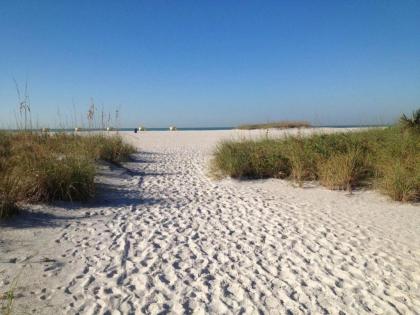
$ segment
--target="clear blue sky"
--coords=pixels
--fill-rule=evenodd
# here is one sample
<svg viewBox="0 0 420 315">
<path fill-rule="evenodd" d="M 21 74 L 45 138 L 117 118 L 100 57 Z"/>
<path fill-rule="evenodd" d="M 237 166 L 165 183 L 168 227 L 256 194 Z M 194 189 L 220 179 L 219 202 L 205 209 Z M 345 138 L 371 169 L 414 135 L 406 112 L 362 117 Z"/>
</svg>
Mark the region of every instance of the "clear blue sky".
<svg viewBox="0 0 420 315">
<path fill-rule="evenodd" d="M 28 80 L 34 120 L 53 128 L 60 110 L 62 120 L 71 120 L 73 100 L 79 113 L 85 114 L 91 97 L 108 112 L 121 105 L 121 118 L 123 126 L 136 126 L 140 123 L 150 127 L 166 126 L 173 123 L 179 126 L 227 126 L 247 122 L 261 122 L 285 119 L 305 119 L 317 124 L 350 124 L 389 123 L 401 113 L 420 107 L 420 0 L 391 1 L 148 1 L 70 1 L 2 0 L 0 7 L 0 125 L 13 125 L 13 111 L 17 106 L 13 77 L 22 85 Z"/>
</svg>

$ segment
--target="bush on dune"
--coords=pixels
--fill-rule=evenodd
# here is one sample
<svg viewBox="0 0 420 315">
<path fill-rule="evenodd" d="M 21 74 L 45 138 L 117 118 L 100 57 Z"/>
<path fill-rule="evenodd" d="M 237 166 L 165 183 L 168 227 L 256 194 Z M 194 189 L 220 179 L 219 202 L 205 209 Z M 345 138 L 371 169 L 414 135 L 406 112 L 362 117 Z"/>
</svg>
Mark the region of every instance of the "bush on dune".
<svg viewBox="0 0 420 315">
<path fill-rule="evenodd" d="M 387 146 L 378 147 L 377 170 L 378 175 L 376 181 L 377 187 L 383 192 L 395 200 L 404 201 L 420 201 L 420 133 L 417 131 L 396 128 L 395 133 L 389 135 Z"/>
<path fill-rule="evenodd" d="M 15 189 L 16 183 L 14 179 L 10 177 L 8 170 L 8 159 L 10 156 L 10 149 L 11 145 L 10 140 L 7 134 L 1 131 L 0 136 L 0 219 L 10 217 L 18 211 L 16 204 L 17 199 L 15 193 Z"/>
<path fill-rule="evenodd" d="M 215 157 L 213 161 L 213 169 L 222 176 L 228 175 L 234 178 L 261 178 L 272 177 L 283 178 L 289 176 L 289 166 L 287 161 L 282 154 L 281 150 L 276 146 L 276 143 L 269 140 L 259 142 L 249 141 L 234 142 L 232 141 L 225 141 L 217 147 Z"/>
<path fill-rule="evenodd" d="M 321 160 L 318 165 L 318 174 L 321 185 L 331 189 L 347 190 L 350 191 L 359 184 L 365 173 L 364 158 L 360 150 L 354 149 L 344 153 L 333 154 L 331 157 L 325 160 Z"/>
<path fill-rule="evenodd" d="M 273 142 L 269 140 L 264 140 L 266 141 L 258 145 L 258 143 L 251 147 L 252 159 L 252 168 L 256 170 L 256 176 L 260 178 L 274 177 L 275 178 L 284 178 L 290 175 L 290 167 L 288 162 L 284 155 L 282 148 L 277 145 Z M 254 177 L 251 172 L 250 177 Z"/>
<path fill-rule="evenodd" d="M 92 197 L 94 192 L 94 186 L 95 166 L 92 160 L 85 157 L 69 156 L 60 157 L 58 156 L 48 156 L 40 159 L 37 157 L 20 168 L 16 170 L 16 176 L 23 178 L 20 185 L 19 193 L 21 199 L 33 202 L 58 200 L 85 201 Z M 25 176 L 25 174 L 31 174 L 31 176 Z"/>
<path fill-rule="evenodd" d="M 377 179 L 377 185 L 383 192 L 395 200 L 407 202 L 410 201 L 420 201 L 420 174 L 419 170 L 412 167 L 401 161 L 394 161 L 396 162 L 383 165 L 381 169 L 382 176 Z"/>
<path fill-rule="evenodd" d="M 418 126 L 420 111 L 416 111 L 409 123 L 401 123 L 396 126 L 385 128 L 378 128 L 355 132 L 315 135 L 305 137 L 297 136 L 280 139 L 270 139 L 235 141 L 227 141 L 220 144 L 214 154 L 213 166 L 220 174 L 237 178 L 289 177 L 301 184 L 306 180 L 319 180 L 320 184 L 331 189 L 351 190 L 355 188 L 368 185 L 375 187 L 395 200 L 402 201 L 420 201 L 420 134 Z"/>
<path fill-rule="evenodd" d="M 106 137 L 101 135 L 90 138 L 87 139 L 89 148 L 92 148 L 93 152 L 93 156 L 95 159 L 99 159 L 116 164 L 120 164 L 120 163 L 128 160 L 130 155 L 134 153 L 135 149 L 131 145 L 124 143 L 121 137 Z"/>
<path fill-rule="evenodd" d="M 128 159 L 130 154 L 136 152 L 133 147 L 123 142 L 122 138 L 118 136 L 86 135 L 82 136 L 65 134 L 54 134 L 50 135 L 34 133 L 16 132 L 18 133 L 0 133 L 0 217 L 6 217 L 17 212 L 16 202 L 48 202 L 56 200 L 85 201 L 94 196 L 95 161 L 102 159 L 112 163 L 119 164 Z"/>
<path fill-rule="evenodd" d="M 291 178 L 297 182 L 301 187 L 304 180 L 311 180 L 316 179 L 315 164 L 316 166 L 316 157 L 313 153 L 313 149 L 311 147 L 311 143 L 300 137 L 291 137 L 285 141 L 283 146 L 284 148 L 286 158 L 290 167 L 290 172 Z"/>
</svg>

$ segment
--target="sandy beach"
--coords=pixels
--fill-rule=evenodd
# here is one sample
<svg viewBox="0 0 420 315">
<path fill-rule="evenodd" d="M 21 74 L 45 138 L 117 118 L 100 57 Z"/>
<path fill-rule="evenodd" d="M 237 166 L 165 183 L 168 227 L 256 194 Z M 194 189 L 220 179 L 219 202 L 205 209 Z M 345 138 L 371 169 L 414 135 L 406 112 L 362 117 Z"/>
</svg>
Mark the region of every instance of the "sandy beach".
<svg viewBox="0 0 420 315">
<path fill-rule="evenodd" d="M 214 180 L 209 175 L 209 163 L 213 149 L 220 140 L 267 136 L 264 131 L 198 131 L 122 133 L 124 139 L 138 148 L 139 152 L 121 168 L 101 163 L 97 199 L 86 204 L 59 203 L 31 206 L 20 215 L 0 225 L 0 287 L 2 291 L 14 287 L 14 313 L 57 314 L 287 314 L 420 314 L 420 206 L 395 202 L 373 190 L 353 192 L 331 191 L 312 183 L 298 189 L 289 181 L 270 179 L 266 180 L 238 181 L 230 179 Z M 309 129 L 302 131 L 270 131 L 268 137 L 282 136 L 286 133 L 314 132 Z M 334 129 L 317 129 L 317 132 L 334 132 Z"/>
</svg>

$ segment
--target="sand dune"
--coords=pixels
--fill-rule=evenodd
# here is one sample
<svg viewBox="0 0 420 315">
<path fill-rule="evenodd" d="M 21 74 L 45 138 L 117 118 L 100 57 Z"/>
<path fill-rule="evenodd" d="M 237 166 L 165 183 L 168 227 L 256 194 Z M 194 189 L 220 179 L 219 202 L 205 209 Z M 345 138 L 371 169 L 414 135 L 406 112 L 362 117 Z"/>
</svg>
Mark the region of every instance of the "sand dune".
<svg viewBox="0 0 420 315">
<path fill-rule="evenodd" d="M 290 182 L 270 180 L 240 182 L 228 179 L 216 182 L 207 176 L 208 162 L 214 145 L 221 139 L 264 135 L 259 131 L 194 131 L 189 132 L 149 132 L 137 134 L 123 133 L 126 139 L 141 149 L 133 161 L 125 165 L 126 169 L 102 166 L 98 199 L 86 205 L 59 204 L 52 206 L 35 206 L 27 210 L 35 213 L 23 215 L 0 227 L 0 289 L 8 288 L 17 276 L 15 309 L 17 314 L 24 312 L 42 314 L 209 314 L 420 314 L 420 206 L 391 202 L 385 197 L 371 191 L 351 194 L 330 191 L 317 187 L 294 188 Z M 284 131 L 272 131 L 269 135 L 282 135 Z"/>
</svg>

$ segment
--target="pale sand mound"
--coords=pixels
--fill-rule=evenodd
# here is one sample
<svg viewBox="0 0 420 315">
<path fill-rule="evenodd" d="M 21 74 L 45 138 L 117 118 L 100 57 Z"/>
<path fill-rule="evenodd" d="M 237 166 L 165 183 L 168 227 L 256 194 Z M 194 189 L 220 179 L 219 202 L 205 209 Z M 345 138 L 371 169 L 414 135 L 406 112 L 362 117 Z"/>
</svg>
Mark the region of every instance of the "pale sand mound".
<svg viewBox="0 0 420 315">
<path fill-rule="evenodd" d="M 118 169 L 103 171 L 100 200 L 83 207 L 74 205 L 72 212 L 65 208 L 38 206 L 37 214 L 21 216 L 0 228 L 0 289 L 7 288 L 22 268 L 16 290 L 15 313 L 74 314 L 127 314 L 134 313 L 167 314 L 199 314 L 203 313 L 268 314 L 420 314 L 420 207 L 392 202 L 374 192 L 359 192 L 350 196 L 343 192 L 334 192 L 319 188 L 293 188 L 290 183 L 278 180 L 239 182 L 231 180 L 213 181 L 206 175 L 211 150 L 218 139 L 262 134 L 261 132 L 213 131 L 209 132 L 148 132 L 135 135 L 128 133 L 124 136 L 143 150 L 134 161 L 125 165 L 130 171 Z M 40 208 L 46 213 L 38 214 Z"/>
</svg>

